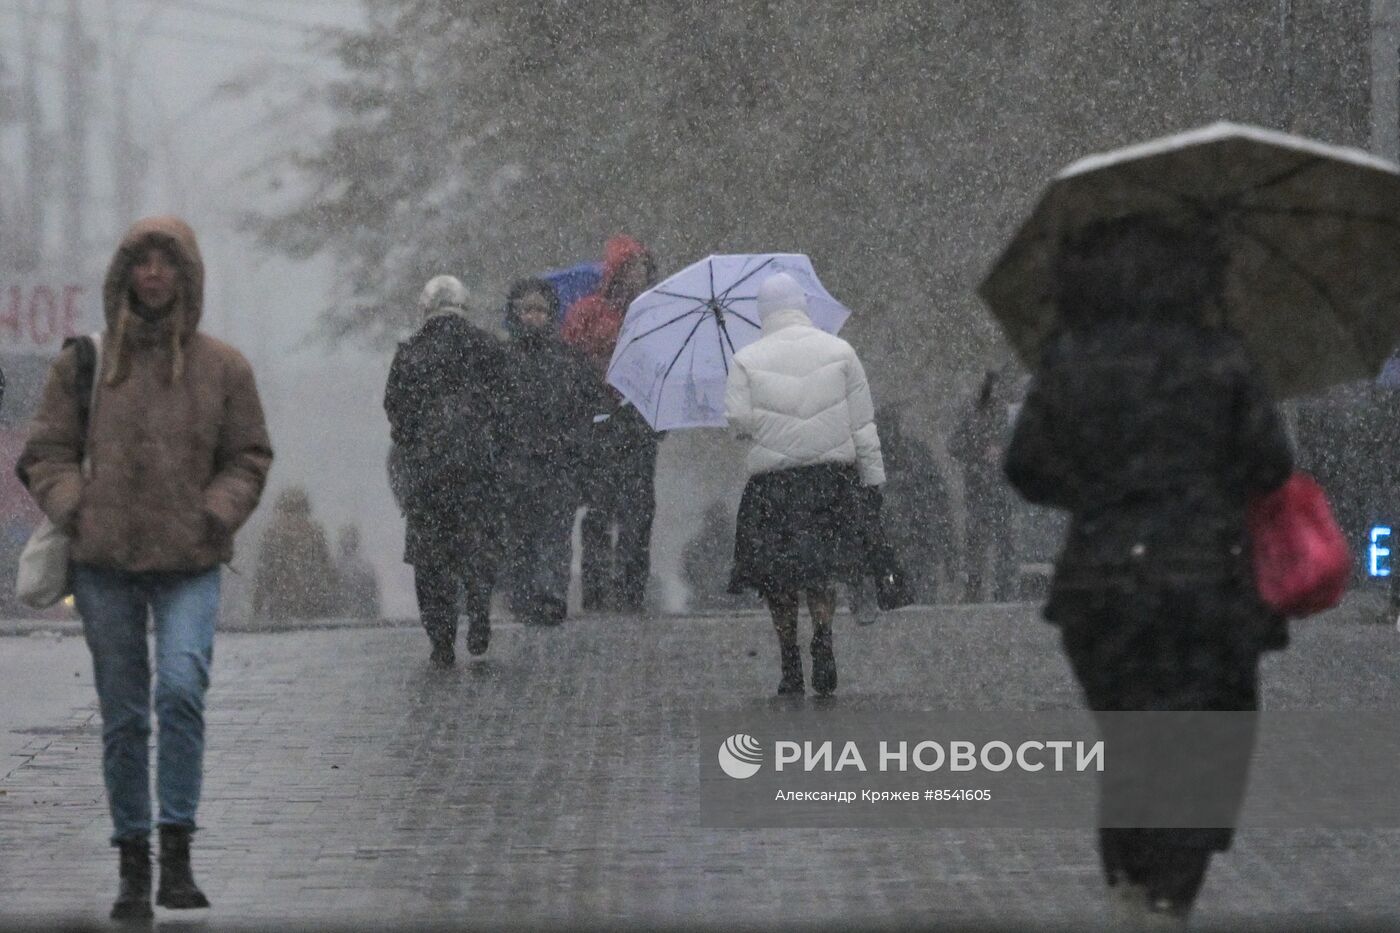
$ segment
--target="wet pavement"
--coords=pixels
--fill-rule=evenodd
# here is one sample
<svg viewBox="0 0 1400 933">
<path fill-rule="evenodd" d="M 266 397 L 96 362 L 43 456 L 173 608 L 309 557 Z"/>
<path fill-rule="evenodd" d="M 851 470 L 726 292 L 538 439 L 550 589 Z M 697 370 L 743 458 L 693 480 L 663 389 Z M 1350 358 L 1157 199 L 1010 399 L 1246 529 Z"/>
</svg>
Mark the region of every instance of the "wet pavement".
<svg viewBox="0 0 1400 933">
<path fill-rule="evenodd" d="M 557 630 L 498 625 L 489 654 L 444 673 L 428 668 L 426 639 L 412 627 L 222 634 L 217 642 L 204 797 L 195 849 L 196 874 L 214 905 L 210 912 L 160 913 L 159 924 L 202 929 L 453 926 L 499 927 L 766 926 L 1087 928 L 1107 917 L 1090 831 L 720 830 L 699 827 L 696 715 L 707 710 L 768 709 L 777 674 L 771 631 L 762 617 L 582 617 Z M 0 771 L 0 926 L 105 924 L 117 876 L 99 768 L 100 732 L 93 701 L 75 703 L 73 660 L 82 657 L 80 639 L 0 638 L 6 696 L 25 695 L 0 722 L 7 731 Z M 835 637 L 842 684 L 836 703 L 863 707 L 1044 709 L 1076 706 L 1079 700 L 1051 630 L 1028 605 L 905 609 L 866 629 L 839 615 Z M 1212 869 L 1196 912 L 1201 928 L 1313 928 L 1343 923 L 1400 925 L 1400 829 L 1344 832 L 1246 831 Z M 1265 705 L 1271 707 L 1400 708 L 1400 632 L 1338 613 L 1295 627 L 1295 648 L 1265 664 Z"/>
</svg>

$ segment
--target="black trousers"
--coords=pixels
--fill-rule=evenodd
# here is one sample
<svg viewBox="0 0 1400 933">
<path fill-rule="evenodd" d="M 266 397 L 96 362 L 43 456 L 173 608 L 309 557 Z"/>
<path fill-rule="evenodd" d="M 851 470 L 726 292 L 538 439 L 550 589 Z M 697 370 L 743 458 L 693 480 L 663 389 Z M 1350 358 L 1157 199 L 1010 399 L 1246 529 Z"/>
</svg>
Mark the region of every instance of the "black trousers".
<svg viewBox="0 0 1400 933">
<path fill-rule="evenodd" d="M 462 593 L 466 593 L 466 609 L 469 620 L 478 623 L 489 619 L 490 600 L 494 583 L 494 574 L 487 572 L 464 573 L 459 569 L 447 563 L 419 563 L 414 565 L 415 588 L 421 621 L 429 637 L 434 643 L 455 640 Z"/>
<path fill-rule="evenodd" d="M 581 582 L 584 609 L 641 610 L 650 573 L 650 540 L 655 513 L 655 476 L 658 442 L 648 429 L 611 436 L 595 448 L 584 503 L 587 509 L 582 524 Z"/>
<path fill-rule="evenodd" d="M 521 618 L 557 613 L 560 620 L 567 602 L 570 573 L 573 522 L 577 507 L 577 492 L 548 481 L 530 484 L 522 484 L 515 497 L 516 506 L 507 523 L 505 551 L 499 579 L 509 595 L 511 611 Z M 542 475 L 549 467 L 542 464 L 535 475 Z"/>
<path fill-rule="evenodd" d="M 990 556 L 991 592 L 987 595 L 992 601 L 1004 602 L 1015 598 L 1017 571 L 1012 533 L 1011 508 L 1002 489 L 989 489 L 976 484 L 969 488 L 970 507 L 967 518 L 964 558 L 967 571 L 967 599 L 974 603 L 982 598 L 984 579 Z"/>
</svg>

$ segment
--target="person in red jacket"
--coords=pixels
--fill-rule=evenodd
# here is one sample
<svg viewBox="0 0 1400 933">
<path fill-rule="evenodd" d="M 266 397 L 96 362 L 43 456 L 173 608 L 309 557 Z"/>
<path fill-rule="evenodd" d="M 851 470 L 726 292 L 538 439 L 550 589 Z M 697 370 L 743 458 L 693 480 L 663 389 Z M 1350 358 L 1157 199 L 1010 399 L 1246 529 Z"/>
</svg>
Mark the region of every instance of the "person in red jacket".
<svg viewBox="0 0 1400 933">
<path fill-rule="evenodd" d="M 584 352 L 593 363 L 601 376 L 605 376 L 628 305 L 656 280 L 656 263 L 649 250 L 630 236 L 620 234 L 610 238 L 605 247 L 603 275 L 599 290 L 578 300 L 567 310 L 562 333 L 564 341 Z"/>
<path fill-rule="evenodd" d="M 613 409 L 594 427 L 583 486 L 582 567 L 583 607 L 588 610 L 610 609 L 635 612 L 642 610 L 649 571 L 649 544 L 655 509 L 654 478 L 659 434 L 651 429 L 637 410 L 612 391 Z M 627 308 L 634 299 L 657 280 L 656 260 L 645 246 L 629 236 L 617 235 L 606 243 L 602 281 L 597 291 L 577 301 L 565 315 L 563 340 L 583 352 L 604 380 Z"/>
</svg>

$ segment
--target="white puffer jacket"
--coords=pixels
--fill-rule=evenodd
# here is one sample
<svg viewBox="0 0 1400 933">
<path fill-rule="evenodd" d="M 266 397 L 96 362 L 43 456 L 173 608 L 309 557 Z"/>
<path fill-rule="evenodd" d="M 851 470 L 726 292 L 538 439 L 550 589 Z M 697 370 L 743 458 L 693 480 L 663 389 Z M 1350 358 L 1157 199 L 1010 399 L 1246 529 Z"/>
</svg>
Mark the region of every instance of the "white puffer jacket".
<svg viewBox="0 0 1400 933">
<path fill-rule="evenodd" d="M 773 312 L 762 318 L 762 337 L 734 355 L 725 392 L 727 416 L 732 431 L 754 442 L 745 462 L 750 475 L 788 468 L 826 463 L 856 463 L 863 485 L 881 485 L 885 479 L 880 443 L 874 422 L 873 404 L 865 372 L 853 348 L 845 340 L 817 329 L 802 310 L 790 309 Z"/>
</svg>

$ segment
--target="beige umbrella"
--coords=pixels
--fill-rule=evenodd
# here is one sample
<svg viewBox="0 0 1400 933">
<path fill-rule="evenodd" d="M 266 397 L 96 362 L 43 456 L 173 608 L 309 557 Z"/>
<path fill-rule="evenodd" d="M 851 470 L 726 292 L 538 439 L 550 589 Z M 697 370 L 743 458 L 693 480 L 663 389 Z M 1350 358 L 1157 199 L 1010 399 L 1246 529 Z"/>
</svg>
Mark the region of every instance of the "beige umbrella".
<svg viewBox="0 0 1400 933">
<path fill-rule="evenodd" d="M 1036 366 L 1043 341 L 1060 326 L 1054 300 L 1053 261 L 1063 237 L 1093 222 L 1146 214 L 1214 230 L 1231 259 L 1223 312 L 1226 323 L 1242 333 L 1266 379 L 1280 398 L 1305 394 L 1339 383 L 1375 377 L 1400 336 L 1400 167 L 1359 150 L 1333 146 L 1254 127 L 1221 123 L 1083 159 L 1060 172 L 978 289 L 1024 364 Z"/>
</svg>

